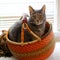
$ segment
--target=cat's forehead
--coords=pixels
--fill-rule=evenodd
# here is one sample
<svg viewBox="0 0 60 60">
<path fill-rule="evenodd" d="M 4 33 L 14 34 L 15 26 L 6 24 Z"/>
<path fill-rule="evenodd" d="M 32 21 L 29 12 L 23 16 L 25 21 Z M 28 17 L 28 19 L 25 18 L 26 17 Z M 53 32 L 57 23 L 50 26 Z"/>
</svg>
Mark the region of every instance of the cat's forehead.
<svg viewBox="0 0 60 60">
<path fill-rule="evenodd" d="M 41 13 L 41 10 L 36 10 L 37 13 Z"/>
<path fill-rule="evenodd" d="M 43 14 L 41 10 L 36 10 L 32 13 L 35 14 Z"/>
<path fill-rule="evenodd" d="M 42 13 L 38 11 L 36 11 L 31 15 L 42 15 Z"/>
</svg>

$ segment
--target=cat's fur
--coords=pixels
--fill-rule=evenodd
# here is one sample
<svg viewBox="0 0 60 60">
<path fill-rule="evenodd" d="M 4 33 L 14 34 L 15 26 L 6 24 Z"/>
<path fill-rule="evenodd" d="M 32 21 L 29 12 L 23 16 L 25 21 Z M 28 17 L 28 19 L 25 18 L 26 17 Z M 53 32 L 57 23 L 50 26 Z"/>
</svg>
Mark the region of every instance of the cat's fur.
<svg viewBox="0 0 60 60">
<path fill-rule="evenodd" d="M 45 28 L 46 19 L 45 10 L 45 5 L 39 10 L 35 10 L 30 6 L 29 5 L 30 17 L 28 21 L 28 24 L 31 30 L 40 37 L 44 34 Z M 10 40 L 18 42 L 22 40 L 20 40 L 21 38 L 21 29 L 22 21 L 20 20 L 14 24 L 9 30 L 9 34 L 8 35 Z M 25 42 L 31 41 L 32 40 L 32 36 L 29 32 L 25 30 Z"/>
<path fill-rule="evenodd" d="M 34 10 L 30 5 L 30 10 L 29 8 L 30 12 L 30 20 L 29 18 L 30 26 L 33 28 L 31 28 L 33 31 L 35 33 L 39 36 L 41 37 L 44 33 L 45 29 L 46 18 L 45 9 L 46 8 L 45 5 L 40 9 L 42 10 Z"/>
</svg>

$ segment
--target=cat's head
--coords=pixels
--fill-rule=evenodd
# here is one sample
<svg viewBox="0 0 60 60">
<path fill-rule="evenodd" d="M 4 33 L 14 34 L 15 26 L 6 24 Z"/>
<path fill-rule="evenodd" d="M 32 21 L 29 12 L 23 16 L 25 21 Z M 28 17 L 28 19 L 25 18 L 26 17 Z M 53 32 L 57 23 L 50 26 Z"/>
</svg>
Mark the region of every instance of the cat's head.
<svg viewBox="0 0 60 60">
<path fill-rule="evenodd" d="M 45 12 L 46 6 L 44 4 L 43 7 L 39 10 L 35 10 L 30 6 L 29 6 L 30 18 L 31 18 L 30 21 L 32 23 L 38 25 L 42 24 L 45 19 L 46 21 L 46 17 Z"/>
</svg>

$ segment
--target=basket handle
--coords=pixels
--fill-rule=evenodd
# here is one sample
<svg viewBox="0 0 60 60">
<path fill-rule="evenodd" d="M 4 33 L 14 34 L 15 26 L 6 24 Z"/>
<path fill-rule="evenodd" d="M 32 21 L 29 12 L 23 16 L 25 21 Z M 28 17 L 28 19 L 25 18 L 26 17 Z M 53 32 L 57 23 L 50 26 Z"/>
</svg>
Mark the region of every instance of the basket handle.
<svg viewBox="0 0 60 60">
<path fill-rule="evenodd" d="M 34 33 L 29 27 L 27 23 L 24 22 L 22 25 L 21 34 L 21 43 L 25 42 L 24 41 L 24 29 L 28 30 L 31 34 L 39 40 L 41 40 L 41 38 Z"/>
</svg>

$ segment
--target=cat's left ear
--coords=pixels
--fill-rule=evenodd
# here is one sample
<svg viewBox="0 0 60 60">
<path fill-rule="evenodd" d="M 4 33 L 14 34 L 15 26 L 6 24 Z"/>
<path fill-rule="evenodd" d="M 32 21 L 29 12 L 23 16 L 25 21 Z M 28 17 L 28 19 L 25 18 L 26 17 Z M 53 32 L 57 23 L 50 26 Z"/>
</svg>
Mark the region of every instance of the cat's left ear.
<svg viewBox="0 0 60 60">
<path fill-rule="evenodd" d="M 29 8 L 30 16 L 34 11 L 34 10 L 30 5 Z"/>
<path fill-rule="evenodd" d="M 45 13 L 46 7 L 46 5 L 43 5 L 42 10 L 41 8 L 42 13 Z"/>
</svg>

